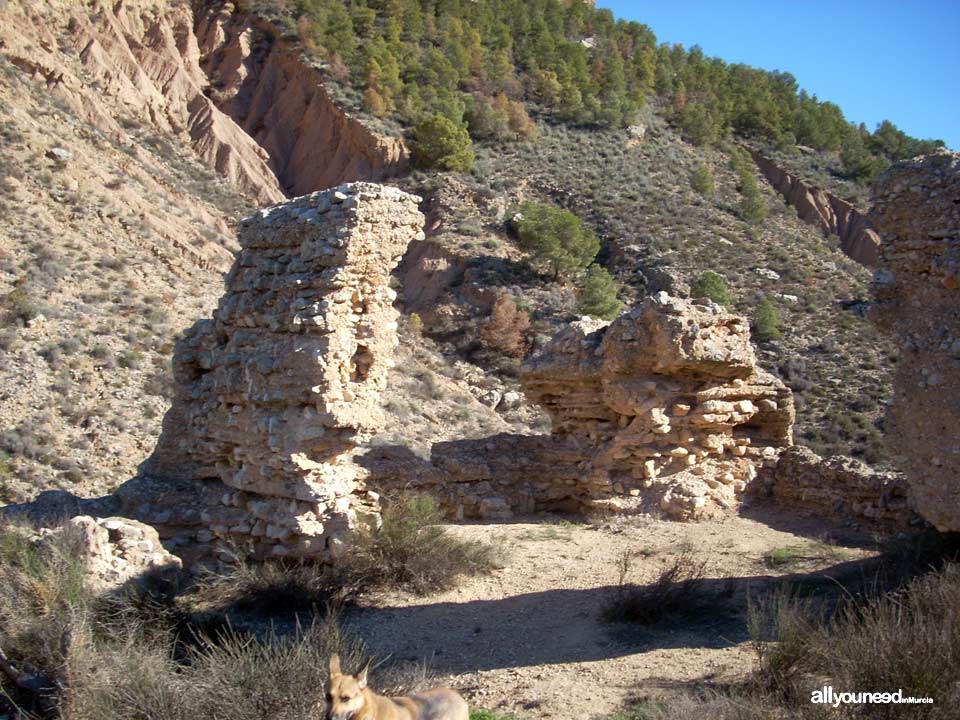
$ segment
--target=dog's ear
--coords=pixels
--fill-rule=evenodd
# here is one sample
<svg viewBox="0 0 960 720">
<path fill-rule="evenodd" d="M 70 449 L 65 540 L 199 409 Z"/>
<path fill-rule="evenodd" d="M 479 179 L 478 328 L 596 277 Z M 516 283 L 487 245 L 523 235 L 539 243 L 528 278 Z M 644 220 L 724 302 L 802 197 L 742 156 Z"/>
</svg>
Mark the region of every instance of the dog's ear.
<svg viewBox="0 0 960 720">
<path fill-rule="evenodd" d="M 367 684 L 368 676 L 368 672 L 372 661 L 371 659 L 366 665 L 358 676 L 357 678 L 358 686 L 362 689 L 366 688 Z"/>
<path fill-rule="evenodd" d="M 331 677 L 336 676 L 341 674 L 341 668 L 339 656 L 336 654 L 332 654 L 329 660 L 329 673 Z"/>
</svg>

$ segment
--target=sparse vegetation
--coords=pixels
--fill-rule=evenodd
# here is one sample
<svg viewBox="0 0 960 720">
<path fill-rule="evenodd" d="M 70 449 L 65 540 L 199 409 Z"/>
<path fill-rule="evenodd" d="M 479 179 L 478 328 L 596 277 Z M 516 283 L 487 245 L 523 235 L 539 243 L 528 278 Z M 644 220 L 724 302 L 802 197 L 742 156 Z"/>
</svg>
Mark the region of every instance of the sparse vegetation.
<svg viewBox="0 0 960 720">
<path fill-rule="evenodd" d="M 238 630 L 225 621 L 224 610 L 237 610 L 237 600 L 249 599 L 255 608 L 261 589 L 276 586 L 264 578 L 290 583 L 287 572 L 253 580 L 250 569 L 240 569 L 242 579 L 230 585 L 230 592 L 252 592 L 251 596 L 223 594 L 225 583 L 204 583 L 188 598 L 193 602 L 203 599 L 202 611 L 130 588 L 122 593 L 97 598 L 84 585 L 83 556 L 68 533 L 56 544 L 37 545 L 23 528 L 0 526 L 0 645 L 13 667 L 28 669 L 36 679 L 35 691 L 14 687 L 7 676 L 0 674 L 3 693 L 35 718 L 61 717 L 65 720 L 128 720 L 134 716 L 173 720 L 226 715 L 244 720 L 279 718 L 314 720 L 323 710 L 322 691 L 330 653 L 337 652 L 347 667 L 361 667 L 366 654 L 363 643 L 339 630 L 336 616 L 327 614 L 283 634 L 271 629 L 255 633 Z M 394 664 L 378 673 L 377 686 L 388 692 L 414 691 L 425 678 L 422 670 Z"/>
<path fill-rule="evenodd" d="M 615 595 L 603 611 L 604 618 L 613 622 L 629 622 L 644 625 L 652 625 L 666 620 L 688 616 L 716 598 L 715 594 L 706 588 L 706 561 L 697 559 L 690 548 L 683 548 L 652 582 L 642 585 L 633 584 L 628 581 L 632 569 L 633 553 L 626 551 L 620 557 L 618 564 L 618 583 Z"/>
<path fill-rule="evenodd" d="M 396 587 L 420 594 L 425 594 L 450 587 L 460 575 L 487 572 L 498 566 L 500 550 L 490 545 L 460 540 L 440 525 L 442 518 L 433 500 L 426 496 L 403 496 L 384 509 L 381 528 L 369 526 L 359 531 L 347 551 L 350 557 L 342 565 L 350 568 L 349 585 L 356 588 Z"/>
<path fill-rule="evenodd" d="M 779 568 L 790 565 L 796 562 L 802 551 L 801 549 L 793 546 L 787 546 L 774 548 L 764 554 L 763 561 L 767 568 Z"/>
<path fill-rule="evenodd" d="M 695 167 L 690 176 L 690 183 L 693 190 L 704 197 L 711 197 L 714 192 L 714 183 L 713 176 L 708 167 L 700 161 Z"/>
</svg>

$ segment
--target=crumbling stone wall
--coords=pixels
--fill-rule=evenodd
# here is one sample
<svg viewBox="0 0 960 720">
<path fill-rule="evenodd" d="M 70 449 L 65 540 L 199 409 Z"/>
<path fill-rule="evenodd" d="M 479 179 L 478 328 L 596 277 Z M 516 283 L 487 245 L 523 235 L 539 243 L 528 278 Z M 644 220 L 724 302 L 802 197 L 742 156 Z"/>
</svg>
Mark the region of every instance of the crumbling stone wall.
<svg viewBox="0 0 960 720">
<path fill-rule="evenodd" d="M 871 317 L 896 340 L 900 355 L 894 380 L 894 396 L 886 417 L 885 437 L 897 464 L 906 473 L 910 486 L 910 495 L 918 512 L 941 531 L 960 531 L 960 482 L 955 471 L 960 464 L 960 265 L 960 153 L 944 152 L 896 164 L 879 178 L 874 187 L 874 207 L 869 216 L 882 237 L 880 264 L 872 288 L 875 301 Z"/>
<path fill-rule="evenodd" d="M 774 499 L 786 509 L 891 532 L 906 530 L 921 524 L 908 498 L 908 486 L 905 476 L 899 472 L 878 471 L 853 458 L 838 456 L 822 458 L 808 448 L 797 446 L 785 450 L 771 475 L 771 489 Z"/>
<path fill-rule="evenodd" d="M 420 199 L 395 189 L 357 182 L 269 207 L 244 220 L 239 233 L 240 251 L 226 280 L 226 289 L 213 318 L 197 322 L 175 348 L 174 364 L 177 392 L 153 456 L 143 465 L 141 480 L 120 492 L 126 506 L 147 522 L 158 526 L 172 544 L 211 550 L 234 544 L 255 557 L 286 556 L 326 558 L 334 553 L 359 512 L 376 512 L 362 488 L 363 469 L 351 461 L 351 451 L 384 420 L 378 405 L 396 344 L 396 312 L 388 279 L 410 240 L 422 233 L 423 218 L 416 206 Z"/>
<path fill-rule="evenodd" d="M 437 496 L 454 517 L 506 518 L 514 513 L 561 507 L 596 505 L 619 497 L 630 498 L 642 508 L 657 508 L 678 519 L 698 519 L 734 506 L 761 464 L 774 461 L 780 449 L 792 444 L 793 404 L 791 392 L 777 378 L 757 368 L 746 320 L 708 301 L 679 299 L 660 293 L 610 323 L 585 319 L 570 325 L 521 368 L 521 381 L 527 397 L 543 406 L 553 418 L 553 431 L 547 436 L 500 435 L 480 440 L 446 442 L 434 445 L 430 463 L 387 449 L 378 449 L 363 460 L 372 471 L 371 483 L 382 489 L 417 489 Z"/>
</svg>

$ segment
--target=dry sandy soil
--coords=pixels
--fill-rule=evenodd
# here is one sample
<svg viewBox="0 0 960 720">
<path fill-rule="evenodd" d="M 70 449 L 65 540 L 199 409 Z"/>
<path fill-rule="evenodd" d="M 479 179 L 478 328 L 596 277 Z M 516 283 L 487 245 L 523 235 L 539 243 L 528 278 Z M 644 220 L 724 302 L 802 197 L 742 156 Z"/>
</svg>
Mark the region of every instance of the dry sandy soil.
<svg viewBox="0 0 960 720">
<path fill-rule="evenodd" d="M 378 596 L 343 619 L 347 627 L 365 639 L 376 657 L 421 663 L 466 696 L 471 705 L 526 717 L 571 719 L 609 716 L 642 692 L 690 681 L 715 682 L 742 676 L 754 662 L 743 611 L 746 595 L 757 596 L 784 575 L 823 572 L 829 575 L 849 570 L 871 553 L 864 540 L 822 522 L 786 516 L 768 508 L 744 509 L 741 515 L 692 525 L 637 516 L 577 524 L 560 518 L 533 518 L 508 524 L 454 526 L 453 531 L 463 537 L 503 543 L 507 553 L 503 568 L 488 576 L 463 579 L 455 590 L 424 598 L 394 593 Z M 730 578 L 736 578 L 734 596 L 695 616 L 646 628 L 603 621 L 600 611 L 617 590 L 619 557 L 626 551 L 636 553 L 628 581 L 644 583 L 653 579 L 686 546 L 707 562 L 708 583 L 730 588 Z M 768 568 L 763 556 L 775 548 L 795 548 L 797 558 L 775 569 Z"/>
</svg>

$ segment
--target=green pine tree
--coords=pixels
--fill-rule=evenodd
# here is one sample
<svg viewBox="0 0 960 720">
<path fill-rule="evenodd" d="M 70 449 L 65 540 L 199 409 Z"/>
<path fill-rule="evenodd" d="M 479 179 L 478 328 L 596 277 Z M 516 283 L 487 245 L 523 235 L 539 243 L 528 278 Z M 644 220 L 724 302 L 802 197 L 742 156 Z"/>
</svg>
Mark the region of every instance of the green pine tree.
<svg viewBox="0 0 960 720">
<path fill-rule="evenodd" d="M 611 320 L 616 317 L 622 307 L 622 303 L 618 298 L 619 287 L 615 279 L 601 266 L 594 264 L 587 269 L 581 291 L 580 308 L 582 313 L 598 318 Z"/>
<path fill-rule="evenodd" d="M 536 261 L 546 266 L 552 271 L 555 280 L 562 275 L 569 275 L 589 265 L 594 259 L 599 249 L 599 241 L 577 216 L 566 210 L 548 205 L 528 202 L 521 205 L 517 231 L 520 247 L 530 253 Z"/>
<path fill-rule="evenodd" d="M 728 285 L 725 279 L 720 275 L 712 271 L 706 271 L 698 277 L 691 287 L 691 296 L 694 298 L 708 298 L 714 302 L 725 307 L 729 307 L 731 303 Z"/>
<path fill-rule="evenodd" d="M 753 337 L 760 342 L 766 342 L 779 339 L 781 335 L 781 319 L 778 309 L 768 298 L 763 297 L 754 309 L 752 320 Z"/>
</svg>

